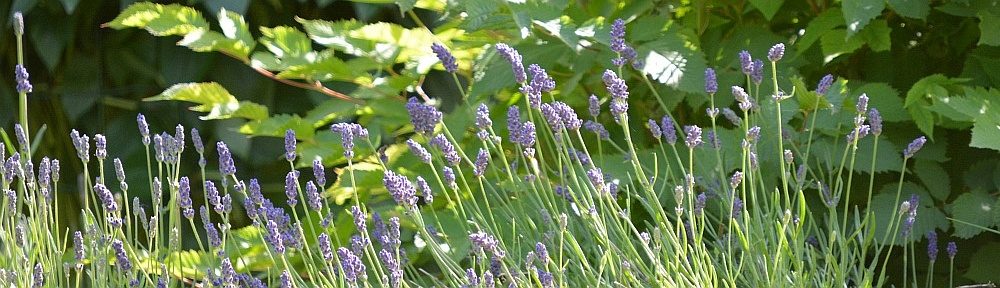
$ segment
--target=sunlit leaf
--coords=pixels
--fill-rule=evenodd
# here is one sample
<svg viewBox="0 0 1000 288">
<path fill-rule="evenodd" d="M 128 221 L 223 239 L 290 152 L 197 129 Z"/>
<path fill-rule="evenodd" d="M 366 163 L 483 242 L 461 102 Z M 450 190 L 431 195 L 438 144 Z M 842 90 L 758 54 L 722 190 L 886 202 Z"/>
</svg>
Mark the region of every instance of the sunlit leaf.
<svg viewBox="0 0 1000 288">
<path fill-rule="evenodd" d="M 203 120 L 220 119 L 225 119 L 234 117 L 255 120 L 260 120 L 266 118 L 268 114 L 267 107 L 254 103 L 246 101 L 239 101 L 224 88 L 216 82 L 207 82 L 205 83 L 187 83 L 177 84 L 169 88 L 158 95 L 144 99 L 146 101 L 162 101 L 166 100 L 183 101 L 199 104 L 190 108 L 192 111 L 207 112 L 208 114 L 201 117 Z"/>
<path fill-rule="evenodd" d="M 116 18 L 103 25 L 114 29 L 135 28 L 142 28 L 146 30 L 150 33 L 157 36 L 182 35 L 201 29 L 208 29 L 209 25 L 207 21 L 202 17 L 198 11 L 193 8 L 175 4 L 165 5 L 146 2 L 141 2 L 133 4 L 120 13 Z"/>
</svg>

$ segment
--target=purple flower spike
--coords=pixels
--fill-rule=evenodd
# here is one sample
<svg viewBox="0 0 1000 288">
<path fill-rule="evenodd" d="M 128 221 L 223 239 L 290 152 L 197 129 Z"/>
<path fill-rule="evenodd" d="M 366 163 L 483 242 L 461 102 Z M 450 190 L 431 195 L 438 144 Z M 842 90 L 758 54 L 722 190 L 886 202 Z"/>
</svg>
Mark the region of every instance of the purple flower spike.
<svg viewBox="0 0 1000 288">
<path fill-rule="evenodd" d="M 609 140 L 610 136 L 609 132 L 604 125 L 598 122 L 591 120 L 587 120 L 584 124 L 585 129 L 592 132 L 596 134 L 600 140 Z"/>
<path fill-rule="evenodd" d="M 320 211 L 322 207 L 323 201 L 322 197 L 317 187 L 313 181 L 308 181 L 306 185 L 306 189 L 305 190 L 306 196 L 308 203 L 309 208 L 316 211 Z"/>
<path fill-rule="evenodd" d="M 431 145 L 436 147 L 442 152 L 447 163 L 452 166 L 456 166 L 460 163 L 461 159 L 453 144 L 443 135 L 439 134 L 432 138 L 430 142 Z"/>
<path fill-rule="evenodd" d="M 349 282 L 356 283 L 359 277 L 365 277 L 365 266 L 360 257 L 348 249 L 342 247 L 337 249 L 341 260 L 340 269 L 344 274 L 345 279 Z"/>
<path fill-rule="evenodd" d="M 284 137 L 285 159 L 288 161 L 294 161 L 296 157 L 296 146 L 297 142 L 296 138 L 295 131 L 291 129 L 287 129 Z"/>
<path fill-rule="evenodd" d="M 745 50 L 741 50 L 738 54 L 739 61 L 742 72 L 746 75 L 751 75 L 753 71 L 753 61 L 751 56 L 749 52 Z"/>
<path fill-rule="evenodd" d="M 456 181 L 456 175 L 453 169 L 449 167 L 443 167 L 442 170 L 443 170 L 442 174 L 445 181 L 449 186 L 449 188 L 454 189 L 452 190 L 458 189 L 458 187 Z"/>
<path fill-rule="evenodd" d="M 598 117 L 601 111 L 601 105 L 599 100 L 596 95 L 591 95 L 588 99 L 588 111 L 591 117 Z"/>
<path fill-rule="evenodd" d="M 29 150 L 27 136 L 26 137 L 26 132 L 23 127 L 19 124 L 14 124 L 15 135 L 19 146 L 20 147 L 22 152 L 27 151 Z"/>
<path fill-rule="evenodd" d="M 118 210 L 117 203 L 113 195 L 109 189 L 103 184 L 99 183 L 95 185 L 94 190 L 97 194 L 97 195 L 101 200 L 103 204 L 105 209 L 109 212 L 113 212 Z"/>
<path fill-rule="evenodd" d="M 191 133 L 192 143 L 195 148 L 197 153 L 202 154 L 204 153 L 204 144 L 201 136 L 199 130 L 195 128 L 191 128 L 190 133 Z"/>
<path fill-rule="evenodd" d="M 474 173 L 475 176 L 480 177 L 484 175 L 486 169 L 489 162 L 490 156 L 487 150 L 480 148 L 475 162 Z"/>
<path fill-rule="evenodd" d="M 192 219 L 194 215 L 193 204 L 190 194 L 191 190 L 189 177 L 184 176 L 179 179 L 178 188 L 178 203 L 179 207 L 183 209 L 183 213 L 186 218 Z"/>
<path fill-rule="evenodd" d="M 442 121 L 443 114 L 434 107 L 419 102 L 418 98 L 410 98 L 406 106 L 413 125 L 416 132 L 429 134 L 433 132 L 437 124 Z"/>
<path fill-rule="evenodd" d="M 12 24 L 14 28 L 15 33 L 18 37 L 24 34 L 24 21 L 22 12 L 18 11 L 19 12 L 14 12 L 13 17 L 13 22 Z"/>
<path fill-rule="evenodd" d="M 17 84 L 16 88 L 19 93 L 32 93 L 33 87 L 29 81 L 29 75 L 27 71 L 23 65 L 17 64 L 15 67 L 15 79 Z"/>
<path fill-rule="evenodd" d="M 411 181 L 404 176 L 388 170 L 384 172 L 383 183 L 398 205 L 402 206 L 409 209 L 415 207 L 417 200 L 415 187 Z"/>
<path fill-rule="evenodd" d="M 297 204 L 298 198 L 298 192 L 297 194 L 298 186 L 298 182 L 299 172 L 294 170 L 286 173 L 285 184 L 285 192 L 287 199 L 286 201 L 288 205 L 293 207 Z"/>
<path fill-rule="evenodd" d="M 137 114 L 137 122 L 139 131 L 142 136 L 142 141 L 144 145 L 150 145 L 150 133 L 149 126 L 143 114 Z"/>
<path fill-rule="evenodd" d="M 664 138 L 668 143 L 672 145 L 676 143 L 677 139 L 677 135 L 675 126 L 675 122 L 673 120 L 670 116 L 664 116 L 661 120 L 661 128 Z"/>
<path fill-rule="evenodd" d="M 610 38 L 611 40 L 610 45 L 613 51 L 620 53 L 625 50 L 626 46 L 625 41 L 625 23 L 623 19 L 615 19 L 611 26 L 610 33 Z"/>
<path fill-rule="evenodd" d="M 946 247 L 946 251 L 950 259 L 954 259 L 958 251 L 957 246 L 955 242 L 948 242 Z"/>
<path fill-rule="evenodd" d="M 920 136 L 914 140 L 904 149 L 903 154 L 904 158 L 912 158 L 923 146 L 926 142 L 926 136 Z"/>
<path fill-rule="evenodd" d="M 434 43 L 431 47 L 432 51 L 436 54 L 437 57 L 441 62 L 447 72 L 451 73 L 455 73 L 458 68 L 456 61 L 456 59 L 446 47 L 438 43 Z"/>
<path fill-rule="evenodd" d="M 331 245 L 330 238 L 325 232 L 321 232 L 318 237 L 318 245 L 320 249 L 322 257 L 327 261 L 333 260 L 333 253 Z"/>
<path fill-rule="evenodd" d="M 750 74 L 752 82 L 755 84 L 759 84 L 763 81 L 764 63 L 762 60 L 758 59 L 753 61 L 752 66 L 752 73 Z"/>
<path fill-rule="evenodd" d="M 651 133 L 654 138 L 659 139 L 660 139 L 662 135 L 662 131 L 659 125 L 655 120 L 651 119 L 649 119 L 647 125 L 647 126 Z"/>
<path fill-rule="evenodd" d="M 859 97 L 857 102 L 856 105 L 856 110 L 859 115 L 864 115 L 867 113 L 868 107 L 869 98 L 866 93 L 862 93 Z"/>
<path fill-rule="evenodd" d="M 769 49 L 768 55 L 768 59 L 772 62 L 776 62 L 780 60 L 783 58 L 785 50 L 785 45 L 782 43 L 778 43 L 773 46 L 773 47 Z"/>
<path fill-rule="evenodd" d="M 686 136 L 685 139 L 685 143 L 689 148 L 693 148 L 700 145 L 702 142 L 702 130 L 699 126 L 690 125 L 685 127 L 685 132 Z"/>
<path fill-rule="evenodd" d="M 731 89 L 733 95 L 739 104 L 738 105 L 741 110 L 746 111 L 750 110 L 753 106 L 748 94 L 742 87 L 738 86 L 732 86 Z"/>
<path fill-rule="evenodd" d="M 834 79 L 833 75 L 829 74 L 827 74 L 819 82 L 815 91 L 818 94 L 822 95 L 826 94 L 831 86 L 832 86 Z"/>
<path fill-rule="evenodd" d="M 869 109 L 868 114 L 868 119 L 871 133 L 876 136 L 879 136 L 882 132 L 882 118 L 878 110 L 874 107 Z"/>
<path fill-rule="evenodd" d="M 323 165 L 322 160 L 318 159 L 313 159 L 313 171 L 315 180 L 319 187 L 325 187 L 326 181 L 325 167 Z"/>
<path fill-rule="evenodd" d="M 410 139 L 406 142 L 409 147 L 410 151 L 421 160 L 421 162 L 429 164 L 431 161 L 431 154 L 420 144 L 412 139 Z"/>
<path fill-rule="evenodd" d="M 115 252 L 116 260 L 116 265 L 120 271 L 129 271 L 133 268 L 130 260 L 126 255 L 122 241 L 116 239 L 111 242 L 112 247 Z"/>
<path fill-rule="evenodd" d="M 593 168 L 588 170 L 586 174 L 591 183 L 596 190 L 602 194 L 606 192 L 607 188 L 605 184 L 604 175 L 600 168 Z"/>
<path fill-rule="evenodd" d="M 235 175 L 236 171 L 236 167 L 228 146 L 224 142 L 220 141 L 217 144 L 217 149 L 219 156 L 219 166 L 220 172 L 225 176 L 231 176 Z"/>
<path fill-rule="evenodd" d="M 354 142 L 356 138 L 368 138 L 368 130 L 356 123 L 337 123 L 330 126 L 331 131 L 340 135 L 343 149 L 344 150 L 343 154 L 345 158 L 353 158 L 354 154 L 353 150 L 355 145 Z M 407 109 L 410 109 L 410 104 L 407 104 Z M 417 105 L 423 105 L 418 103 L 417 103 Z"/>
<path fill-rule="evenodd" d="M 527 79 L 522 61 L 522 57 L 515 49 L 508 45 L 504 43 L 496 44 L 496 49 L 501 55 L 511 66 L 513 71 L 515 82 L 522 83 L 526 81 Z"/>
<path fill-rule="evenodd" d="M 706 68 L 704 78 L 705 76 L 705 89 L 706 93 L 711 94 L 715 94 L 718 90 L 718 85 L 716 73 L 714 69 L 710 68 Z"/>
<path fill-rule="evenodd" d="M 930 262 L 935 262 L 939 251 L 938 248 L 938 239 L 937 235 L 935 231 L 929 231 L 926 236 L 928 243 L 927 250 L 927 254 Z"/>
<path fill-rule="evenodd" d="M 100 134 L 94 135 L 95 147 L 95 157 L 99 159 L 99 160 L 103 160 L 107 158 L 107 141 L 104 135 Z"/>
<path fill-rule="evenodd" d="M 478 129 L 485 130 L 489 129 L 492 125 L 492 121 L 490 117 L 490 112 L 488 106 L 484 103 L 477 108 L 476 119 L 475 123 Z"/>
</svg>

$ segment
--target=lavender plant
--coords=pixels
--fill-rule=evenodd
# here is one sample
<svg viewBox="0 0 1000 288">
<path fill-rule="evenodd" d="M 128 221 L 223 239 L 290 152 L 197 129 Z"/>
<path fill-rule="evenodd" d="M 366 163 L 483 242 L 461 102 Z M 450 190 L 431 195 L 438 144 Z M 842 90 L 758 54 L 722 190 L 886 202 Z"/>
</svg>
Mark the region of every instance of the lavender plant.
<svg viewBox="0 0 1000 288">
<path fill-rule="evenodd" d="M 876 152 L 882 129 L 881 116 L 863 93 L 858 99 L 848 133 L 836 136 L 843 150 L 838 167 L 821 167 L 808 162 L 824 156 L 814 150 L 812 128 L 816 118 L 801 117 L 800 127 L 790 124 L 780 105 L 801 93 L 826 94 L 834 78 L 825 76 L 814 91 L 798 91 L 779 85 L 778 62 L 784 58 L 784 44 L 775 44 L 765 56 L 770 67 L 744 50 L 738 55 L 746 81 L 730 88 L 737 108 L 716 106 L 717 70 L 704 70 L 705 91 L 710 98 L 706 122 L 679 123 L 664 104 L 661 120 L 631 121 L 629 78 L 636 73 L 646 85 L 654 85 L 639 71 L 645 65 L 625 39 L 623 20 L 612 23 L 610 49 L 617 55 L 601 75 L 604 90 L 579 103 L 589 103 L 586 122 L 567 102 L 552 99 L 558 85 L 539 64 L 526 64 L 514 47 L 500 42 L 493 47 L 511 67 L 525 100 L 495 112 L 480 104 L 474 112 L 474 130 L 448 126 L 439 108 L 412 97 L 404 104 L 410 118 L 408 138 L 392 156 L 357 154 L 380 149 L 365 126 L 341 122 L 328 127 L 341 141 L 347 167 L 338 170 L 336 183 L 328 183 L 322 159 L 301 159 L 295 130 L 284 132 L 284 151 L 275 154 L 289 163 L 281 198 L 266 198 L 260 180 L 237 173 L 238 164 L 225 142 L 217 142 L 218 174 L 206 173 L 208 150 L 198 132 L 178 125 L 172 133 L 153 134 L 143 114 L 136 117 L 145 151 L 149 187 L 128 187 L 126 177 L 143 171 L 125 168 L 117 157 L 113 160 L 117 185 L 110 185 L 104 169 L 109 139 L 99 133 L 91 137 L 74 130 L 71 136 L 84 172 L 82 192 L 76 195 L 59 192 L 59 160 L 32 161 L 26 108 L 22 105 L 16 146 L 4 162 L 0 229 L 4 254 L 0 259 L 0 285 L 23 287 L 153 287 L 373 287 L 546 287 L 645 286 L 670 287 L 881 286 L 887 284 L 887 267 L 899 237 L 911 240 L 921 198 L 902 194 L 906 168 L 900 174 L 888 226 L 878 226 L 872 207 L 851 206 L 853 179 L 860 139 L 873 137 Z M 59 197 L 80 197 L 82 216 L 72 232 L 59 223 Z M 372 193 L 361 193 L 360 168 L 376 172 L 389 205 Z M 458 70 L 454 56 L 440 43 L 431 48 L 449 73 Z M 22 100 L 31 90 L 25 67 L 18 65 L 15 78 Z M 902 152 L 902 167 L 919 152 L 927 139 L 921 135 Z M 918 286 L 915 267 L 904 264 L 903 286 Z M 914 243 L 906 240 L 900 248 L 905 262 L 915 263 Z M 199 168 L 183 167 L 182 157 L 192 157 L 187 137 L 198 155 Z M 231 219 L 242 210 L 253 224 L 242 228 L 233 227 Z M 932 266 L 937 256 L 937 234 L 931 234 L 927 254 Z M 395 167 L 393 157 L 410 157 L 420 160 L 412 167 Z M 129 200 L 130 193 L 150 194 L 151 205 Z M 493 115 L 506 115 L 505 129 L 494 129 Z M 958 249 L 951 241 L 945 248 L 952 262 Z M 332 194 L 330 189 L 347 185 L 350 194 Z M 871 203 L 875 173 L 866 184 Z M 194 237 L 197 247 L 184 247 L 183 239 Z M 770 73 L 770 91 L 760 87 Z M 721 112 L 730 124 L 715 121 Z M 201 192 L 203 207 L 194 201 Z"/>
</svg>

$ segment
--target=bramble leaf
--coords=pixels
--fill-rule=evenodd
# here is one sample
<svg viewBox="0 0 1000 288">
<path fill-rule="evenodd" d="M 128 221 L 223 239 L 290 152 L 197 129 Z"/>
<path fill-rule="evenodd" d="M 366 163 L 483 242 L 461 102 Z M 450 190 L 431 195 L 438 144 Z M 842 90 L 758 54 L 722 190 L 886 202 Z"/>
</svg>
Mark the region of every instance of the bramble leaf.
<svg viewBox="0 0 1000 288">
<path fill-rule="evenodd" d="M 118 30 L 129 28 L 142 28 L 156 36 L 183 35 L 201 29 L 208 29 L 209 25 L 199 12 L 193 8 L 175 4 L 165 5 L 146 2 L 142 2 L 133 4 L 120 13 L 117 17 L 110 22 L 101 25 Z"/>
<path fill-rule="evenodd" d="M 204 120 L 225 119 L 234 117 L 255 120 L 259 120 L 267 118 L 268 114 L 268 110 L 266 106 L 246 101 L 239 101 L 224 88 L 220 84 L 213 82 L 206 82 L 204 83 L 183 83 L 172 86 L 158 95 L 144 99 L 144 101 L 162 101 L 166 100 L 183 101 L 195 103 L 200 105 L 191 107 L 190 110 L 200 112 L 206 112 L 209 114 L 199 118 Z"/>
<path fill-rule="evenodd" d="M 847 25 L 847 36 L 851 36 L 861 30 L 870 23 L 870 21 L 881 15 L 882 12 L 886 5 L 884 0 L 845 0 L 842 2 L 844 18 Z"/>
<path fill-rule="evenodd" d="M 953 218 L 960 221 L 969 223 L 968 224 L 959 222 L 954 223 L 955 230 L 954 235 L 958 237 L 968 239 L 984 231 L 982 229 L 973 225 L 985 227 L 991 226 L 993 221 L 989 215 L 992 215 L 993 205 L 996 200 L 988 194 L 981 192 L 975 191 L 960 195 L 950 206 Z"/>
</svg>

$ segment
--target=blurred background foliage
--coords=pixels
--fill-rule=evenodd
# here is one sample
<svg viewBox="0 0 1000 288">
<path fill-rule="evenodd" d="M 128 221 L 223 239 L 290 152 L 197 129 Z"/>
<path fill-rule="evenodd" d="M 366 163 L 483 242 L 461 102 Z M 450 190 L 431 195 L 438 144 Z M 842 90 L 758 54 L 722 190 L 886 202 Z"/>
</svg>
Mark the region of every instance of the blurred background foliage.
<svg viewBox="0 0 1000 288">
<path fill-rule="evenodd" d="M 87 133 L 105 133 L 112 141 L 108 148 L 134 168 L 145 164 L 134 120 L 137 112 L 147 114 L 153 129 L 170 131 L 178 123 L 201 130 L 207 141 L 225 140 L 240 159 L 241 173 L 262 178 L 267 192 L 280 193 L 285 167 L 279 153 L 284 129 L 297 130 L 303 164 L 319 156 L 328 166 L 343 166 L 339 140 L 326 128 L 331 122 L 354 121 L 367 125 L 393 156 L 399 155 L 398 139 L 412 132 L 404 107 L 406 97 L 433 98 L 445 111 L 464 110 L 484 102 L 500 110 L 521 100 L 509 68 L 491 46 L 504 41 L 521 51 L 525 62 L 544 66 L 559 85 L 553 97 L 582 109 L 589 94 L 604 95 L 600 76 L 615 54 L 607 48 L 609 23 L 619 17 L 629 22 L 627 37 L 645 63 L 643 69 L 626 73 L 632 92 L 633 127 L 662 114 L 661 102 L 683 123 L 707 123 L 702 71 L 708 66 L 718 69 L 721 88 L 744 83 L 736 53 L 745 49 L 760 58 L 773 43 L 786 42 L 789 51 L 778 68 L 783 87 L 797 87 L 800 110 L 811 112 L 810 91 L 825 73 L 839 77 L 826 102 L 817 131 L 836 140 L 850 128 L 838 126 L 859 94 L 866 92 L 887 121 L 886 144 L 880 147 L 875 171 L 888 180 L 901 170 L 899 152 L 915 135 L 926 134 L 932 141 L 907 169 L 912 176 L 903 188 L 925 198 L 915 234 L 936 229 L 959 240 L 958 275 L 975 282 L 1000 281 L 994 259 L 1000 256 L 1000 237 L 993 231 L 1000 223 L 1000 156 L 1000 114 L 993 105 L 1000 97 L 1000 69 L 1000 6 L 989 0 L 715 1 L 565 1 L 423 0 L 177 1 L 174 6 L 135 5 L 131 1 L 15 0 L 2 12 L 24 11 L 27 20 L 26 61 L 35 89 L 28 99 L 33 132 L 43 123 L 47 130 L 37 153 L 69 160 L 74 154 L 66 135 L 74 128 Z M 466 98 L 430 51 L 431 43 L 445 43 L 459 59 L 459 82 L 473 85 Z M 0 124 L 13 126 L 16 102 L 13 80 L 0 87 Z M 13 67 L 16 59 L 13 33 L 0 33 L 1 66 Z M 450 127 L 469 127 L 471 113 L 455 113 L 446 118 Z M 151 23 L 128 18 L 149 9 L 160 11 L 161 22 Z M 716 104 L 733 107 L 728 89 L 721 89 Z M 361 186 L 378 186 L 379 173 L 359 179 Z M 868 152 L 864 142 L 859 150 L 859 164 L 871 161 Z M 338 183 L 328 191 L 339 198 L 349 183 Z M 146 183 L 143 173 L 131 173 L 128 181 Z M 872 207 L 883 207 L 890 198 L 877 196 Z M 640 79 L 647 76 L 662 83 L 646 87 Z M 838 141 L 830 141 L 816 149 L 836 150 Z M 2 79 L 13 79 L 13 69 L 3 69 Z M 663 98 L 655 99 L 649 88 L 656 89 Z M 871 172 L 867 165 L 858 165 L 863 174 Z M 494 121 L 503 121 L 501 113 L 494 112 Z M 818 158 L 821 167 L 833 162 Z"/>
</svg>

